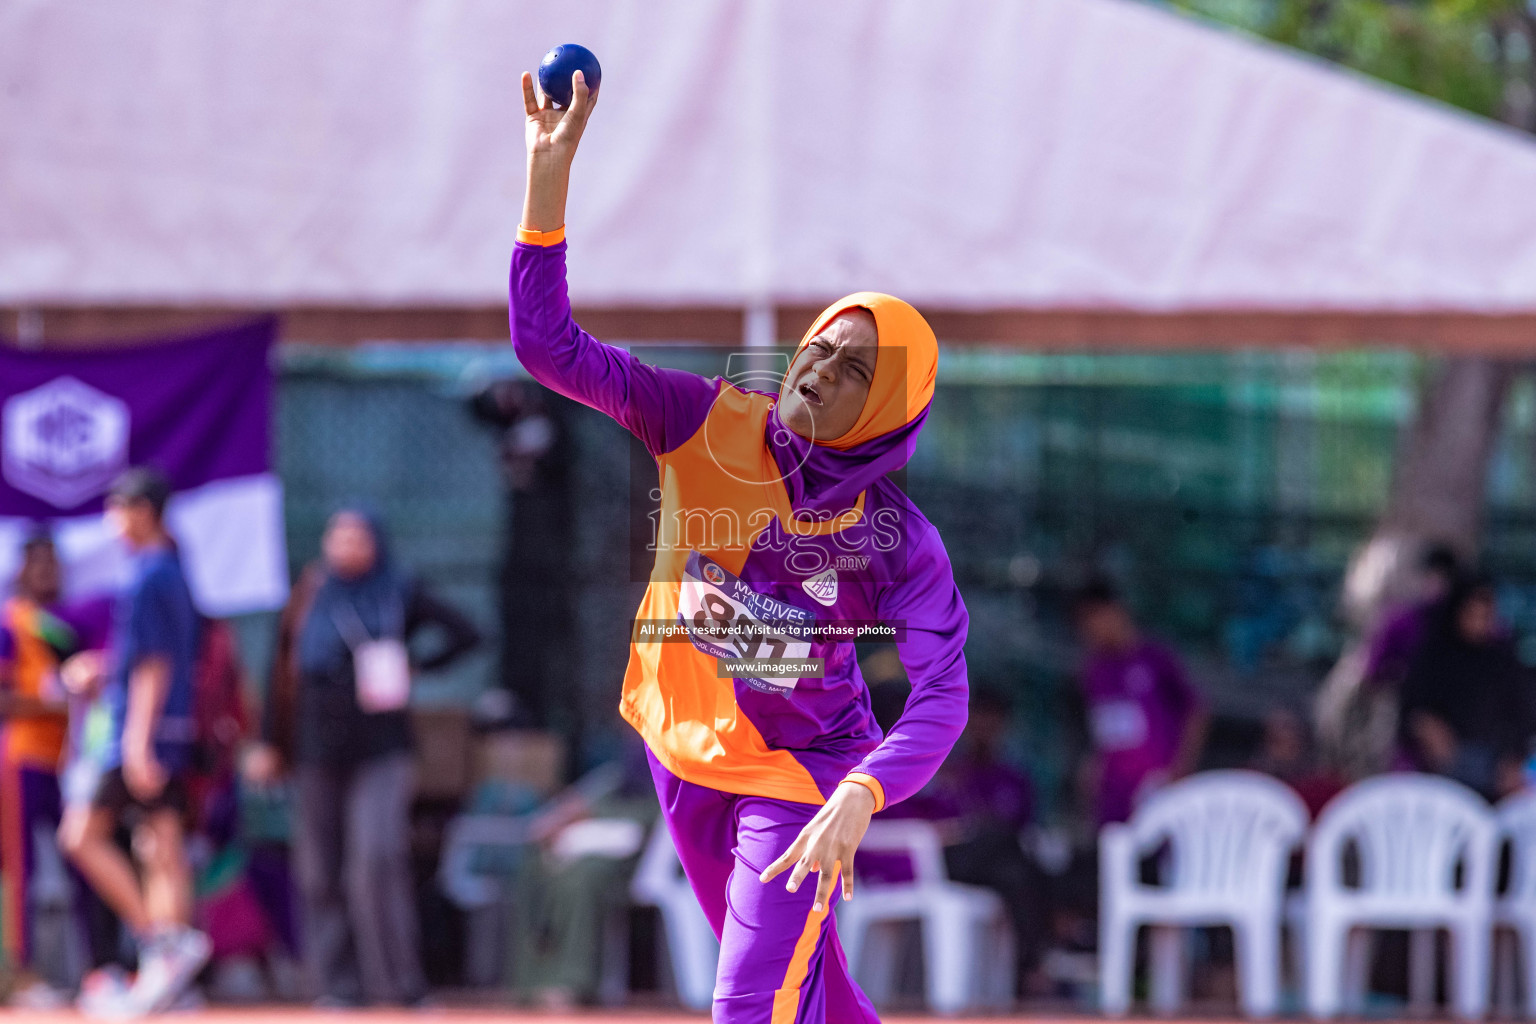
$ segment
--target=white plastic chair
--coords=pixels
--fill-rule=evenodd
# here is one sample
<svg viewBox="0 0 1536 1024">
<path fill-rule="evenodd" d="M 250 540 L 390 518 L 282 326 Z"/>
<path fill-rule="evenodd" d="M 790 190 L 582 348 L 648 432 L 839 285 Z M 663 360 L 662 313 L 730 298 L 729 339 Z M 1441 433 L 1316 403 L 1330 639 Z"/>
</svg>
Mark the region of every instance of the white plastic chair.
<svg viewBox="0 0 1536 1024">
<path fill-rule="evenodd" d="M 1485 802 L 1470 789 L 1442 777 L 1398 772 L 1360 782 L 1335 798 L 1322 812 L 1307 845 L 1302 944 L 1307 1010 L 1316 1019 L 1338 1016 L 1349 994 L 1351 1002 L 1362 993 L 1370 949 L 1365 929 L 1407 929 L 1415 933 L 1413 966 L 1419 974 L 1434 965 L 1430 929 L 1448 930 L 1454 954 L 1453 1006 L 1458 1017 L 1480 1019 L 1487 1010 L 1496 824 Z M 1351 847 L 1358 862 L 1359 885 L 1345 886 L 1344 858 Z"/>
<path fill-rule="evenodd" d="M 708 1010 L 712 1004 L 719 954 L 719 943 L 682 870 L 670 832 L 663 822 L 653 828 L 631 884 L 631 894 L 637 904 L 657 907 L 661 914 L 673 977 L 679 999 L 685 1007 L 694 1010 Z"/>
<path fill-rule="evenodd" d="M 1196 775 L 1165 787 L 1140 806 L 1129 823 L 1106 825 L 1100 839 L 1100 915 L 1101 1007 L 1106 1014 L 1122 1016 L 1130 1009 L 1135 937 L 1140 925 L 1152 926 L 1152 1004 L 1159 1013 L 1172 1014 L 1184 998 L 1184 928 L 1227 925 L 1234 935 L 1243 1013 L 1254 1018 L 1274 1015 L 1278 1004 L 1281 916 L 1289 855 L 1304 835 L 1308 816 L 1305 806 L 1291 789 L 1271 777 L 1249 771 L 1214 771 Z M 1142 861 L 1165 848 L 1166 884 L 1148 885 L 1139 880 Z"/>
<path fill-rule="evenodd" d="M 1527 790 L 1503 800 L 1495 810 L 1500 844 L 1507 841 L 1511 851 L 1509 884 L 1495 901 L 1493 915 L 1495 927 L 1502 931 L 1496 934 L 1496 974 L 1502 991 L 1512 990 L 1516 977 L 1521 978 L 1527 1017 L 1536 1016 L 1536 791 Z M 1500 1005 L 1510 1007 L 1514 1000 L 1500 998 Z"/>
<path fill-rule="evenodd" d="M 476 855 L 486 849 L 515 849 L 531 841 L 532 815 L 460 814 L 451 819 L 445 831 L 438 867 L 439 888 L 461 909 L 471 911 L 490 907 L 496 903 L 501 893 L 501 882 L 494 877 L 475 872 L 473 868 Z"/>
<path fill-rule="evenodd" d="M 465 977 L 471 985 L 491 985 L 499 979 L 504 961 L 503 923 L 505 916 L 503 884 L 499 878 L 474 871 L 475 860 L 481 851 L 514 849 L 530 841 L 531 817 L 483 814 L 461 814 L 451 820 L 446 830 L 439 859 L 438 876 L 439 889 L 465 914 L 467 931 Z"/>
<path fill-rule="evenodd" d="M 487 852 L 516 850 L 533 843 L 537 815 L 458 814 L 447 827 L 439 860 L 438 887 L 466 916 L 467 929 L 465 976 L 470 985 L 482 986 L 497 983 L 504 967 L 506 938 L 503 926 L 507 911 L 504 878 L 474 871 L 476 857 Z M 601 1005 L 620 1005 L 628 997 L 628 910 L 616 911 L 605 925 L 598 997 Z M 631 825 L 627 822 L 601 822 L 607 827 Z"/>
<path fill-rule="evenodd" d="M 499 979 L 504 965 L 504 920 L 506 912 L 505 878 L 475 871 L 475 862 L 481 855 L 494 851 L 514 851 L 534 841 L 541 815 L 569 801 L 578 806 L 591 806 L 623 785 L 623 767 L 615 761 L 592 768 L 543 810 L 516 815 L 497 813 L 466 813 L 455 816 L 448 824 L 439 857 L 438 888 L 466 914 L 467 930 L 465 976 L 471 985 L 490 985 Z M 618 920 L 608 926 L 599 996 L 606 1005 L 624 1000 L 628 985 L 627 929 Z M 616 950 L 623 955 L 610 956 L 608 950 Z"/>
<path fill-rule="evenodd" d="M 1011 1004 L 1015 971 L 1014 936 L 1002 900 L 991 890 L 954 883 L 948 879 L 939 834 L 927 821 L 873 821 L 859 848 L 859 853 L 900 853 L 911 859 L 914 877 L 910 883 L 859 882 L 853 900 L 837 903 L 837 929 L 850 967 L 871 999 L 878 1003 L 890 998 L 890 966 L 896 954 L 886 926 L 915 920 L 921 927 L 927 1005 L 935 1012 L 948 1015 L 976 1008 L 1001 1008 Z M 864 960 L 874 961 L 866 970 Z"/>
</svg>

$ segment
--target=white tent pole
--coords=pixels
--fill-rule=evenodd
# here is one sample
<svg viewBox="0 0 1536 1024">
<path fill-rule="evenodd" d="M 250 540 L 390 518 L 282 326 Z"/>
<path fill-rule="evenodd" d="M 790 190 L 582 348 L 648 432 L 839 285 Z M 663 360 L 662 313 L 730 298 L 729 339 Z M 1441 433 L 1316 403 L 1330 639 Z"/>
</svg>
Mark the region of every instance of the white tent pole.
<svg viewBox="0 0 1536 1024">
<path fill-rule="evenodd" d="M 44 337 L 44 315 L 36 309 L 23 308 L 16 313 L 16 332 L 15 336 L 18 347 L 25 349 L 37 349 L 43 347 Z"/>
<path fill-rule="evenodd" d="M 746 349 L 771 348 L 778 343 L 775 307 L 771 301 L 754 300 L 748 304 L 744 312 L 743 331 L 743 344 Z"/>
<path fill-rule="evenodd" d="M 746 91 L 743 122 L 746 135 L 743 192 L 749 247 L 745 257 L 747 296 L 743 320 L 743 346 L 749 350 L 772 347 L 777 341 L 773 296 L 773 159 L 772 148 L 773 89 L 772 0 L 750 0 L 744 27 L 745 34 L 743 80 Z"/>
</svg>

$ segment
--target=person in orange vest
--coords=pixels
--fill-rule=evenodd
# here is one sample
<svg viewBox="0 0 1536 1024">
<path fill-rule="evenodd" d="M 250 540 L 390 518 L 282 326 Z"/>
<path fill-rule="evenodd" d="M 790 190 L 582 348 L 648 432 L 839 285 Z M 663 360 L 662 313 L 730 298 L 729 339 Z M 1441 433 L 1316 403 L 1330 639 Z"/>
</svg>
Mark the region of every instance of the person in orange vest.
<svg viewBox="0 0 1536 1024">
<path fill-rule="evenodd" d="M 61 604 L 62 574 L 52 538 L 40 533 L 25 541 L 13 595 L 0 612 L 0 750 L 0 861 L 4 867 L 4 915 L 0 923 L 5 953 L 18 972 L 12 991 L 11 1005 L 38 1009 L 62 1003 L 63 996 L 34 972 L 33 924 L 30 895 L 40 856 L 46 856 L 61 817 L 59 769 L 66 738 L 68 719 L 66 696 L 60 680 L 60 666 L 69 657 L 83 649 L 100 645 L 106 634 L 108 609 L 104 601 L 67 607 Z"/>
</svg>

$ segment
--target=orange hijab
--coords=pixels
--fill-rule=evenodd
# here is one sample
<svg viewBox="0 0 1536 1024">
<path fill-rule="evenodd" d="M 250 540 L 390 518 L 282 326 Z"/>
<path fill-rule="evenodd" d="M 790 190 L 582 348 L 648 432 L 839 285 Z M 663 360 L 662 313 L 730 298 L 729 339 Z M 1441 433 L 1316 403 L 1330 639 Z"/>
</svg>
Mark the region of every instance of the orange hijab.
<svg viewBox="0 0 1536 1024">
<path fill-rule="evenodd" d="M 892 296 L 875 292 L 858 292 L 840 299 L 820 314 L 797 347 L 795 357 L 838 315 L 852 308 L 864 308 L 874 316 L 877 327 L 877 351 L 875 371 L 863 409 L 853 428 L 840 438 L 814 443 L 845 451 L 910 424 L 930 403 L 934 390 L 938 349 L 934 332 L 913 306 Z"/>
</svg>

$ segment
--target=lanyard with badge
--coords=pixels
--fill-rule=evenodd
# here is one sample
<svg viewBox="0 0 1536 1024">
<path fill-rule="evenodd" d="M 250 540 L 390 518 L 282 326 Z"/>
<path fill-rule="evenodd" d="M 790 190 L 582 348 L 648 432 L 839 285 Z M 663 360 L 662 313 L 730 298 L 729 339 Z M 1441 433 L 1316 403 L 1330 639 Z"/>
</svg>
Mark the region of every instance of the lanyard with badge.
<svg viewBox="0 0 1536 1024">
<path fill-rule="evenodd" d="M 372 638 L 351 602 L 343 602 L 345 615 L 333 607 L 332 618 L 337 630 L 352 651 L 357 703 L 365 713 L 398 711 L 406 707 L 409 699 L 410 681 L 409 654 L 404 641 L 396 636 Z M 393 606 L 396 633 L 403 632 L 403 611 L 397 597 Z"/>
</svg>

